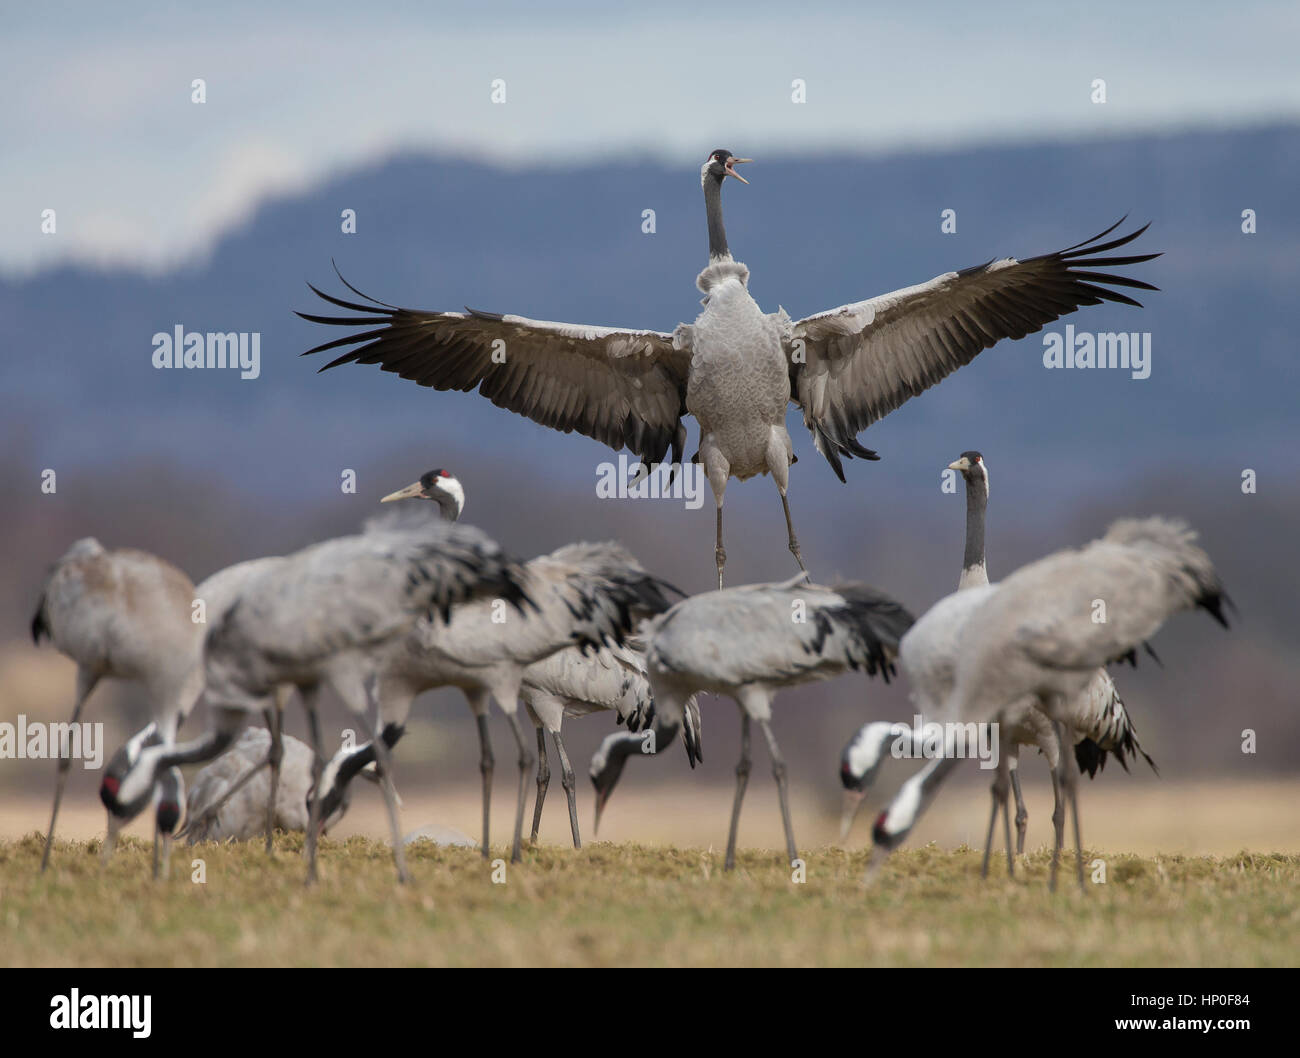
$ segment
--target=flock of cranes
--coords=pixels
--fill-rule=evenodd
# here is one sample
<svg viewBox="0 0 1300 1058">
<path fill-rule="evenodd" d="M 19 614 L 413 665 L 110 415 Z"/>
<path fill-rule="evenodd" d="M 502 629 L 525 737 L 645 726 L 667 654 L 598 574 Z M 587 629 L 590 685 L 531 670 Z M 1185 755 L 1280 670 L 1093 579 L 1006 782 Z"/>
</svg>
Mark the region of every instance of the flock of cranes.
<svg viewBox="0 0 1300 1058">
<path fill-rule="evenodd" d="M 607 736 L 590 763 L 598 823 L 629 756 L 662 751 L 681 733 L 691 766 L 702 759 L 700 692 L 730 696 L 740 708 L 741 746 L 725 864 L 732 867 L 756 723 L 772 760 L 789 859 L 797 859 L 785 763 L 773 727 L 773 702 L 780 689 L 857 671 L 887 681 L 903 670 L 919 714 L 951 725 L 997 723 L 1000 748 L 984 861 L 985 873 L 999 813 L 1013 873 L 1009 793 L 1016 795 L 1017 852 L 1023 850 L 1026 819 L 1017 766 L 1020 747 L 1037 747 L 1047 759 L 1056 796 L 1054 886 L 1069 812 L 1082 882 L 1077 777 L 1115 755 L 1123 765 L 1142 751 L 1106 665 L 1131 660 L 1172 614 L 1201 606 L 1224 625 L 1227 600 L 1210 560 L 1183 522 L 1167 518 L 1123 519 L 1086 547 L 1055 552 L 993 585 L 986 575 L 983 525 L 990 477 L 984 456 L 970 450 L 949 466 L 967 482 L 967 541 L 958 589 L 916 618 L 896 597 L 866 583 L 816 584 L 807 572 L 786 497 L 794 451 L 783 421 L 791 400 L 840 480 L 846 458 L 877 459 L 856 434 L 1004 338 L 1019 338 L 1084 305 L 1137 302 L 1114 287 L 1156 289 L 1145 282 L 1102 269 L 1145 262 L 1158 254 L 1107 256 L 1146 230 L 1105 241 L 1116 226 L 1063 252 L 994 261 L 796 321 L 761 310 L 747 291 L 748 269 L 731 257 L 723 225 L 720 188 L 744 160 L 717 149 L 701 168 L 709 244 L 702 313 L 671 333 L 556 323 L 485 312 L 418 312 L 372 300 L 344 282 L 361 303 L 315 292 L 351 316 L 299 315 L 322 324 L 364 327 L 308 352 L 352 347 L 327 365 L 368 362 L 435 389 L 472 391 L 546 426 L 632 450 L 648 466 L 684 458 L 688 414 L 700 424 L 698 454 L 715 499 L 717 590 L 690 596 L 649 572 L 619 543 L 574 543 L 524 562 L 505 553 L 484 531 L 461 522 L 466 490 L 450 472 L 438 468 L 383 501 L 433 501 L 438 517 L 373 521 L 362 532 L 229 567 L 194 587 L 184 573 L 155 556 L 79 540 L 50 572 L 31 629 L 78 662 L 75 721 L 101 677 L 137 679 L 147 688 L 151 722 L 109 760 L 100 787 L 111 840 L 123 823 L 154 807 L 158 873 L 180 819 L 182 766 L 207 764 L 191 786 L 184 837 L 245 839 L 280 828 L 305 830 L 308 880 L 315 879 L 318 837 L 346 811 L 350 781 L 363 774 L 382 787 L 399 880 L 407 879 L 392 761 L 415 696 L 434 687 L 459 687 L 478 723 L 484 857 L 489 855 L 492 754 L 487 715 L 494 700 L 515 735 L 519 775 L 510 855 L 520 859 L 529 774 L 537 764 L 534 842 L 549 781 L 547 733 L 559 759 L 574 847 L 580 846 L 575 773 L 560 732 L 564 718 L 611 711 L 628 730 Z M 788 581 L 724 588 L 723 499 L 728 479 L 772 474 L 781 497 L 790 550 L 803 573 Z M 901 788 L 873 825 L 871 870 L 907 836 L 959 760 L 952 740 Z M 879 721 L 862 726 L 841 755 L 845 835 L 899 727 Z M 370 736 L 324 759 L 317 709 L 328 687 Z M 295 690 L 307 715 L 311 747 L 283 735 L 283 712 Z M 177 731 L 200 697 L 208 707 L 208 730 L 181 743 Z M 68 762 L 61 760 L 42 870 L 48 864 Z M 536 756 L 520 717 L 520 702 L 535 727 Z M 1110 616 L 1093 619 L 1099 598 Z M 260 714 L 267 729 L 245 729 Z"/>
</svg>

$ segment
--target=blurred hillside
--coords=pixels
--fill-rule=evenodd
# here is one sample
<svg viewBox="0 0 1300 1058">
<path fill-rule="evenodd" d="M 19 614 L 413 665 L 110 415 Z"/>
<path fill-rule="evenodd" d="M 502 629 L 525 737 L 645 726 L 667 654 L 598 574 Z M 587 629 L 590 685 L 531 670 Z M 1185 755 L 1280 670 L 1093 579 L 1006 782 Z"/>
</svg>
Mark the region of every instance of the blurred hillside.
<svg viewBox="0 0 1300 1058">
<path fill-rule="evenodd" d="M 157 551 L 199 578 L 236 559 L 285 551 L 359 526 L 380 496 L 434 466 L 453 468 L 468 488 L 467 518 L 525 557 L 575 538 L 620 537 L 652 568 L 690 592 L 708 589 L 713 570 L 711 505 L 685 512 L 679 501 L 597 501 L 596 465 L 612 457 L 594 441 L 556 435 L 472 396 L 431 393 L 370 368 L 346 368 L 320 376 L 296 354 L 325 338 L 290 311 L 318 309 L 303 280 L 336 290 L 330 257 L 358 287 L 399 305 L 510 311 L 542 318 L 669 328 L 699 311 L 692 281 L 706 254 L 696 173 L 622 159 L 600 168 L 497 170 L 447 158 L 407 157 L 334 179 L 305 195 L 268 202 L 206 261 L 158 280 L 126 272 L 63 270 L 0 285 L 0 328 L 8 354 L 0 362 L 0 497 L 0 644 L 0 718 L 69 709 L 72 669 L 20 646 L 44 570 L 79 535 Z M 989 571 L 995 578 L 1048 551 L 1092 538 L 1120 513 L 1182 514 L 1200 529 L 1241 612 L 1231 634 L 1200 618 L 1178 618 L 1155 643 L 1165 664 L 1118 674 L 1144 742 L 1167 774 L 1294 775 L 1300 755 L 1294 538 L 1300 533 L 1300 472 L 1295 461 L 1295 289 L 1300 277 L 1300 230 L 1293 198 L 1300 129 L 1289 127 L 874 158 L 761 158 L 726 194 L 728 233 L 761 304 L 799 316 L 1002 255 L 1030 255 L 1078 242 L 1128 213 L 1132 224 L 1153 221 L 1137 248 L 1167 252 L 1139 272 L 1163 290 L 1143 297 L 1146 310 L 1104 305 L 1069 318 L 1079 329 L 1151 331 L 1154 371 L 1141 382 L 1120 371 L 1044 371 L 1040 336 L 1001 345 L 864 434 L 883 462 L 849 464 L 849 486 L 839 485 L 792 416 L 797 454 L 790 496 L 805 555 L 818 579 L 866 578 L 920 611 L 955 586 L 961 555 L 963 497 L 940 493 L 940 470 L 963 449 L 982 449 L 991 468 Z M 783 747 L 803 781 L 833 784 L 836 755 L 852 728 L 866 717 L 911 717 L 903 688 L 846 680 L 783 697 L 776 720 Z M 727 507 L 729 582 L 783 578 L 793 573 L 775 488 L 766 480 L 731 485 Z M 261 331 L 261 376 L 151 368 L 151 336 L 180 324 L 191 330 Z M 477 778 L 469 711 L 448 692 L 434 697 L 440 727 L 417 726 L 404 753 L 436 761 L 438 781 Z M 729 703 L 706 704 L 706 776 L 725 780 L 734 764 L 735 710 Z M 612 724 L 600 717 L 572 724 L 570 751 L 581 762 Z M 505 725 L 497 725 L 498 780 L 514 767 Z M 339 233 L 339 212 L 357 210 L 358 235 Z M 939 212 L 957 210 L 958 234 L 940 234 Z M 1259 234 L 1241 234 L 1241 210 L 1257 210 Z M 1258 731 L 1258 754 L 1240 753 L 1242 729 Z M 358 494 L 340 493 L 342 470 L 358 471 Z M 57 494 L 40 493 L 42 469 L 58 471 Z M 1242 495 L 1242 469 L 1258 472 L 1258 494 Z M 641 234 L 641 210 L 656 209 L 657 233 Z M 675 750 L 664 776 L 685 771 Z M 43 765 L 20 770 L 48 783 Z"/>
</svg>

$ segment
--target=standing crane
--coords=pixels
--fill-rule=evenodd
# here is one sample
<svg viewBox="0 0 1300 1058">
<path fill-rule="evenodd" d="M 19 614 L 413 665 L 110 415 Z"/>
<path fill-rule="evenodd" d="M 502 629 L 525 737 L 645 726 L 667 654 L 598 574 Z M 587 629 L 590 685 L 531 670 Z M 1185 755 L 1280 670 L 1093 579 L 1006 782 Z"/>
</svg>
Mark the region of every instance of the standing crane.
<svg viewBox="0 0 1300 1058">
<path fill-rule="evenodd" d="M 789 861 L 798 859 L 788 804 L 786 767 L 770 725 L 773 699 L 780 689 L 859 670 L 889 680 L 901 637 L 912 623 L 912 617 L 899 603 L 876 589 L 858 583 L 827 587 L 804 583 L 801 577 L 779 584 L 759 584 L 711 592 L 686 599 L 646 625 L 648 667 L 656 714 L 667 735 L 657 747 L 660 751 L 681 727 L 686 700 L 701 690 L 733 697 L 741 711 L 741 753 L 724 869 L 733 869 L 740 812 L 751 766 L 750 721 L 757 722 L 766 739 L 777 785 Z"/>
<path fill-rule="evenodd" d="M 1062 550 L 1019 569 L 999 585 L 975 590 L 987 593 L 965 623 L 957 646 L 955 677 L 942 712 L 963 723 L 990 721 L 1022 699 L 1031 698 L 1054 726 L 1060 747 L 1075 744 L 1073 707 L 1103 665 L 1123 659 L 1136 660 L 1136 652 L 1172 615 L 1200 607 L 1226 628 L 1225 606 L 1232 606 L 1208 555 L 1195 543 L 1196 534 L 1181 521 L 1154 517 L 1120 520 L 1085 548 Z M 875 824 L 868 878 L 913 828 L 958 760 L 948 751 L 906 782 Z M 1073 821 L 1079 885 L 1083 888 L 1083 863 L 1077 799 L 1077 763 L 1070 753 L 1062 753 L 1061 789 Z M 1064 833 L 1058 828 L 1049 882 L 1054 890 Z M 1094 620 L 1098 600 L 1106 606 L 1106 621 Z M 911 644 L 905 641 L 901 650 L 905 667 Z"/>
<path fill-rule="evenodd" d="M 434 523 L 415 530 L 386 530 L 327 540 L 286 557 L 250 579 L 219 625 L 210 628 L 204 649 L 204 699 L 210 708 L 209 727 L 204 736 L 178 746 L 144 747 L 135 760 L 108 767 L 101 786 L 101 798 L 112 813 L 123 815 L 166 767 L 209 761 L 230 746 L 242 730 L 250 712 L 272 708 L 278 686 L 292 683 L 303 698 L 321 771 L 317 703 L 325 685 L 331 687 L 353 714 L 364 722 L 369 702 L 367 687 L 381 654 L 409 633 L 416 620 L 433 612 L 446 622 L 455 604 L 486 597 L 521 610 L 527 602 L 518 566 L 481 532 L 464 524 Z M 399 881 L 407 878 L 387 745 L 397 735 L 386 730 L 374 741 L 389 818 Z M 314 796 L 307 833 L 308 883 L 315 879 L 318 829 L 320 798 Z"/>
<path fill-rule="evenodd" d="M 76 725 L 92 692 L 104 677 L 135 681 L 144 688 L 152 736 L 169 743 L 203 688 L 199 657 L 203 627 L 190 620 L 194 586 L 180 569 L 153 554 L 133 549 L 106 550 L 98 540 L 88 537 L 75 542 L 46 577 L 31 625 L 32 640 L 38 644 L 44 636 L 77 664 L 76 697 L 69 724 Z M 48 867 L 58 814 L 71 762 L 65 754 L 59 754 L 56 787 L 40 871 Z M 155 846 L 171 832 L 160 801 L 155 830 Z M 110 814 L 105 851 L 110 851 L 120 825 Z"/>
<path fill-rule="evenodd" d="M 964 625 L 993 592 L 986 573 L 985 518 L 989 494 L 988 464 L 981 453 L 968 450 L 947 468 L 962 474 L 967 488 L 965 547 L 958 589 L 923 615 L 903 639 L 900 655 L 919 714 L 936 723 L 954 719 L 941 714 L 952 689 Z M 1058 767 L 1061 748 L 1051 723 L 1028 697 L 1005 709 L 999 719 L 999 763 L 992 787 L 993 806 L 986 838 L 983 872 L 987 876 L 993 835 L 999 810 L 1003 812 L 1009 872 L 1014 873 L 1009 832 L 1008 785 L 1016 800 L 1016 855 L 1022 854 L 1028 817 L 1019 780 L 1018 762 L 1020 746 L 1036 746 L 1048 760 L 1055 802 L 1052 819 L 1058 832 L 1063 832 L 1065 817 Z M 1076 760 L 1092 776 L 1102 767 L 1108 753 L 1113 753 L 1127 771 L 1127 760 L 1140 753 L 1155 770 L 1155 765 L 1139 745 L 1132 721 L 1106 668 L 1099 668 L 1081 695 L 1070 705 L 1071 727 L 1077 737 Z M 914 753 L 920 755 L 911 726 L 874 722 L 864 725 L 847 744 L 841 758 L 840 776 L 845 792 L 840 839 L 846 839 L 854 817 L 884 757 L 886 745 L 910 742 Z"/>
<path fill-rule="evenodd" d="M 371 364 L 437 390 L 477 391 L 497 405 L 563 432 L 578 432 L 617 450 L 628 448 L 647 466 L 660 463 L 671 447 L 673 464 L 680 464 L 686 441 L 683 417 L 693 415 L 700 427 L 699 453 L 717 505 L 715 559 L 720 589 L 726 557 L 722 529 L 723 497 L 728 480 L 771 474 L 780 492 L 791 554 L 805 569 L 786 496 L 793 448 L 784 423 L 788 401 L 798 403 L 815 445 L 843 482 L 843 458 L 878 459 L 855 435 L 1005 338 L 1019 339 L 1081 307 L 1109 301 L 1140 307 L 1136 300 L 1113 287 L 1156 289 L 1149 283 L 1099 269 L 1142 263 L 1160 255 L 1103 256 L 1134 241 L 1146 228 L 1102 242 L 1121 223 L 1064 250 L 1022 260 L 1003 258 L 942 275 L 924 283 L 792 321 L 783 310 L 765 314 L 746 289 L 750 270 L 731 256 L 723 222 L 720 189 L 728 176 L 747 184 L 734 167 L 749 160 L 717 148 L 701 167 L 710 260 L 695 282 L 706 298 L 694 324 L 681 324 L 672 332 L 560 323 L 468 309 L 463 312 L 415 311 L 370 298 L 339 277 L 360 302 L 311 291 L 351 315 L 297 314 L 315 323 L 364 329 L 318 345 L 303 355 L 349 348 L 321 370 L 352 362 Z"/>
<path fill-rule="evenodd" d="M 289 685 L 283 685 L 277 689 L 274 708 L 266 710 L 265 719 L 270 737 L 266 744 L 266 752 L 258 759 L 246 758 L 246 770 L 235 779 L 224 775 L 220 794 L 191 801 L 190 811 L 198 811 L 203 818 L 191 818 L 187 811 L 186 830 L 193 833 L 207 833 L 228 801 L 235 796 L 266 767 L 270 769 L 269 791 L 257 799 L 266 806 L 265 831 L 265 851 L 271 851 L 279 799 L 277 795 L 282 760 L 285 752 L 281 738 L 284 710 L 291 691 Z M 239 563 L 212 574 L 196 588 L 196 597 L 204 601 L 208 622 L 218 625 L 249 579 L 283 561 L 280 557 L 268 557 Z M 464 491 L 459 481 L 447 471 L 440 468 L 429 472 L 416 483 L 425 498 L 436 501 L 446 520 L 456 521 L 464 509 Z M 403 498 L 412 492 L 408 489 L 385 497 L 385 501 Z M 378 777 L 373 766 L 365 770 L 366 777 Z"/>
</svg>

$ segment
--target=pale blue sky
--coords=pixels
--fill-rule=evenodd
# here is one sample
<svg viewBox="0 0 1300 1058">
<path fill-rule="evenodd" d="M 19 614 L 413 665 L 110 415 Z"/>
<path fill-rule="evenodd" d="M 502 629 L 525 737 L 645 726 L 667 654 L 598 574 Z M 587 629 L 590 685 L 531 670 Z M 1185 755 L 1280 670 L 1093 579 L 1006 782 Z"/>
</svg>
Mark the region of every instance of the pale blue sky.
<svg viewBox="0 0 1300 1058">
<path fill-rule="evenodd" d="M 135 264 L 151 270 L 194 259 L 268 193 L 304 187 L 399 150 L 438 150 L 513 164 L 581 162 L 608 150 L 694 166 L 719 143 L 753 156 L 831 150 L 877 152 L 1012 140 L 1101 136 L 1145 129 L 1243 125 L 1300 118 L 1300 4 L 1245 1 L 1231 5 L 1092 3 L 1061 6 L 991 2 L 930 4 L 656 3 L 652 11 L 590 3 L 387 4 L 326 2 L 277 6 L 237 1 L 194 11 L 163 4 L 46 4 L 29 13 L 5 13 L 0 56 L 0 274 L 26 274 L 68 261 Z M 40 234 L 41 210 L 57 209 L 58 235 Z M 1098 107 L 1088 98 L 1094 78 L 1106 79 L 1108 102 Z M 208 103 L 190 103 L 190 82 L 206 79 Z M 493 78 L 507 82 L 506 105 L 489 101 Z M 806 80 L 807 103 L 790 102 L 794 78 Z"/>
</svg>

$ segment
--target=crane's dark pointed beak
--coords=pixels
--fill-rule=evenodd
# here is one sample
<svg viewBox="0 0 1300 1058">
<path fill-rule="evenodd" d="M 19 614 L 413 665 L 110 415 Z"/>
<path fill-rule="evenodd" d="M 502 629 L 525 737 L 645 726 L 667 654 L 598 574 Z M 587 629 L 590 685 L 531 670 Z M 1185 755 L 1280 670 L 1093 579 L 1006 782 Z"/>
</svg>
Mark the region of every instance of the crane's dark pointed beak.
<svg viewBox="0 0 1300 1058">
<path fill-rule="evenodd" d="M 840 840 L 841 844 L 847 841 L 857 814 L 864 800 L 865 791 L 861 791 L 845 789 L 843 792 L 840 833 Z"/>
<path fill-rule="evenodd" d="M 408 486 L 384 496 L 379 502 L 383 503 L 410 498 L 418 498 L 424 495 L 422 483 L 418 480 Z"/>
</svg>

